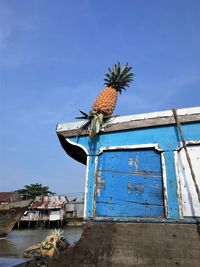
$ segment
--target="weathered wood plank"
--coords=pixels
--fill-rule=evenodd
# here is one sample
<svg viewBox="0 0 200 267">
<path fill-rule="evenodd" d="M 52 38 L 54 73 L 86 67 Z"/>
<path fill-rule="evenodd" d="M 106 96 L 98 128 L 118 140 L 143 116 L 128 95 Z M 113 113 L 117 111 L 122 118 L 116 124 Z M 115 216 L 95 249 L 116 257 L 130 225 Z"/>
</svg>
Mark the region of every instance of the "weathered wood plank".
<svg viewBox="0 0 200 267">
<path fill-rule="evenodd" d="M 143 128 L 161 126 L 175 124 L 175 120 L 173 116 L 169 117 L 169 116 L 165 117 L 160 117 L 147 119 L 135 120 L 126 122 L 112 123 L 109 122 L 105 124 L 101 132 L 101 133 L 105 132 L 105 133 L 113 131 L 119 131 L 133 129 Z M 191 122 L 200 121 L 200 114 L 188 114 L 190 115 L 186 115 L 178 116 L 180 123 L 187 123 Z M 59 130 L 59 132 L 58 133 L 65 137 L 67 137 L 76 136 L 78 132 L 78 129 L 72 129 L 70 130 L 63 130 L 65 131 Z M 86 135 L 88 131 L 84 130 L 81 134 L 82 135 Z"/>
<path fill-rule="evenodd" d="M 139 217 L 164 217 L 164 210 L 163 195 L 162 180 L 161 163 L 160 154 L 153 149 L 136 149 L 138 150 L 105 151 L 99 156 L 99 160 L 97 174 L 98 179 L 101 183 L 101 187 L 97 186 L 96 203 L 96 208 L 95 217 L 101 217 L 105 216 L 114 217 L 128 217 L 132 216 Z"/>
</svg>

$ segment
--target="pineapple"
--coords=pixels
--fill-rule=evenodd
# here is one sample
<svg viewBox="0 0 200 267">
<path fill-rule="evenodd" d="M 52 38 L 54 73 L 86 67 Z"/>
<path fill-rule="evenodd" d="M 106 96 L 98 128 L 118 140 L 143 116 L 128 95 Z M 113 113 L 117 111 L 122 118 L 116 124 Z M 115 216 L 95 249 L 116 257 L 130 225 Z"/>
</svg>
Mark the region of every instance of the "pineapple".
<svg viewBox="0 0 200 267">
<path fill-rule="evenodd" d="M 115 108 L 117 102 L 118 92 L 121 93 L 124 88 L 125 90 L 125 87 L 129 87 L 129 85 L 133 79 L 132 79 L 134 75 L 129 71 L 133 68 L 128 66 L 128 62 L 121 70 L 121 67 L 119 61 L 118 63 L 114 65 L 112 69 L 109 68 L 109 73 L 106 74 L 106 78 L 104 79 L 106 87 L 101 91 L 97 98 L 92 107 L 92 112 L 95 113 L 101 113 L 107 116 L 111 116 Z"/>
<path fill-rule="evenodd" d="M 106 87 L 102 90 L 96 99 L 89 114 L 89 115 L 81 111 L 80 112 L 85 116 L 80 118 L 87 118 L 87 122 L 82 126 L 80 132 L 84 129 L 89 126 L 89 134 L 90 138 L 96 135 L 101 129 L 102 125 L 107 119 L 111 117 L 116 105 L 118 96 L 118 91 L 121 95 L 122 90 L 125 90 L 133 80 L 134 74 L 129 71 L 133 68 L 128 66 L 128 62 L 122 69 L 119 62 L 114 65 L 112 69 L 108 68 L 109 72 L 106 74 L 106 78 L 104 79 Z"/>
</svg>

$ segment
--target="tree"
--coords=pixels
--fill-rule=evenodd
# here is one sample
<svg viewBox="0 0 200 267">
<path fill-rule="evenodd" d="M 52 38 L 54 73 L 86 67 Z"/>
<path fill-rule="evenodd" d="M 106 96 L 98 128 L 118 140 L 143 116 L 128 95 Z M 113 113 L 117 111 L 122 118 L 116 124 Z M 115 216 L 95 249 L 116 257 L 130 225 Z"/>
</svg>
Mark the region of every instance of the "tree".
<svg viewBox="0 0 200 267">
<path fill-rule="evenodd" d="M 29 199 L 35 199 L 36 196 L 44 196 L 53 195 L 56 193 L 49 191 L 49 186 L 42 186 L 42 184 L 34 183 L 36 184 L 25 185 L 23 189 L 21 189 L 17 190 L 18 193 L 24 197 L 22 198 Z"/>
</svg>

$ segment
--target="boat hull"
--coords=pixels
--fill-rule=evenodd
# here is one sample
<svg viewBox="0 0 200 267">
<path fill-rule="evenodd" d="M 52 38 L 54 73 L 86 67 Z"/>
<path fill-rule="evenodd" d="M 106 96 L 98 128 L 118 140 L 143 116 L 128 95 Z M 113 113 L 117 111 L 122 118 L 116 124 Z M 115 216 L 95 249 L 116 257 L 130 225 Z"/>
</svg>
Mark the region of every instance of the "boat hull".
<svg viewBox="0 0 200 267">
<path fill-rule="evenodd" d="M 2 205 L 0 205 L 0 238 L 5 238 L 12 229 L 16 223 L 18 221 L 19 221 L 25 211 L 26 211 L 29 206 L 31 202 L 31 200 L 27 200 L 23 201 L 18 201 L 13 203 Z"/>
</svg>

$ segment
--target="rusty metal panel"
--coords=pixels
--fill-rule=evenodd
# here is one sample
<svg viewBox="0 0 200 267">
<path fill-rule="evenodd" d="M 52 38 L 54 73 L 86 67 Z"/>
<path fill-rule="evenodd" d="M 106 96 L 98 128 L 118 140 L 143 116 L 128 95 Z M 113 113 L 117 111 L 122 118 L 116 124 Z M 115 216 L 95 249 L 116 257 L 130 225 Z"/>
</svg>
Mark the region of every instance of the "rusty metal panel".
<svg viewBox="0 0 200 267">
<path fill-rule="evenodd" d="M 34 201 L 31 205 L 31 208 L 34 209 L 60 209 L 65 206 L 66 200 L 65 196 L 37 196 Z"/>
<path fill-rule="evenodd" d="M 96 217 L 108 216 L 115 217 L 164 217 L 164 211 L 163 190 L 162 181 L 161 160 L 160 153 L 153 149 L 137 149 L 135 150 L 127 150 L 105 151 L 99 156 L 97 173 L 96 196 Z"/>
</svg>

